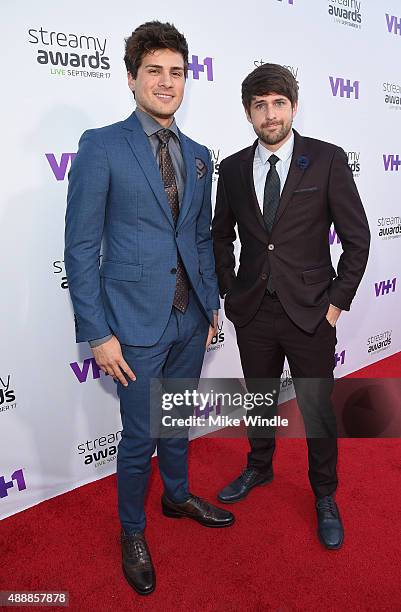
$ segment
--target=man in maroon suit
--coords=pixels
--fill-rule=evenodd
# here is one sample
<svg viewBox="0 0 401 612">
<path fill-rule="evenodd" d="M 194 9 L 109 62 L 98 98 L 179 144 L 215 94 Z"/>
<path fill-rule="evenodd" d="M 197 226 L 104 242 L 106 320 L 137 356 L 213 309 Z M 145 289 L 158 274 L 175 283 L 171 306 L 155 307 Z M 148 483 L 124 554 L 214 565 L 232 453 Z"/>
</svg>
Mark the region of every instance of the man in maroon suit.
<svg viewBox="0 0 401 612">
<path fill-rule="evenodd" d="M 215 258 L 221 296 L 225 298 L 225 313 L 235 326 L 242 365 L 249 391 L 261 390 L 266 379 L 274 379 L 277 392 L 285 358 L 287 357 L 299 404 L 304 420 L 308 446 L 309 478 L 316 500 L 319 539 L 328 548 L 339 548 L 343 541 L 343 527 L 334 497 L 337 486 L 337 430 L 331 399 L 335 363 L 336 323 L 342 310 L 349 310 L 367 263 L 370 237 L 367 219 L 344 151 L 335 145 L 299 135 L 291 126 L 298 107 L 298 86 L 291 73 L 280 65 L 264 64 L 248 75 L 242 84 L 242 99 L 246 114 L 258 137 L 254 144 L 226 158 L 220 165 L 213 233 Z M 248 427 L 249 449 L 247 466 L 239 476 L 219 493 L 220 502 L 233 503 L 244 498 L 253 487 L 269 482 L 273 479 L 272 461 L 275 445 L 274 432 Z M 333 222 L 343 248 L 336 274 L 330 258 L 329 228 Z M 234 249 L 237 225 L 241 246 L 240 266 L 236 275 Z M 266 409 L 262 416 L 274 414 L 278 402 L 272 408 Z"/>
</svg>

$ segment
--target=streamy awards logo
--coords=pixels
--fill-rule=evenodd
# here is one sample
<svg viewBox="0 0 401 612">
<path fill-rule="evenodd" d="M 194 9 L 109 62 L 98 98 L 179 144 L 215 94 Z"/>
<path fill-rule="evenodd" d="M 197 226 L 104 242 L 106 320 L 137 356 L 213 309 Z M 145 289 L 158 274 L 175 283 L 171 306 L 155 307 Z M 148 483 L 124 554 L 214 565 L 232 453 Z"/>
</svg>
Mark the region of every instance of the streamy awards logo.
<svg viewBox="0 0 401 612">
<path fill-rule="evenodd" d="M 361 169 L 360 152 L 358 151 L 349 151 L 347 152 L 348 164 L 349 166 L 352 171 L 353 175 L 354 178 L 358 178 L 360 175 Z"/>
<path fill-rule="evenodd" d="M 286 368 L 284 368 L 280 378 L 280 393 L 292 391 L 292 389 L 294 385 L 293 380 L 290 369 Z"/>
<path fill-rule="evenodd" d="M 219 169 L 221 157 L 221 152 L 220 148 L 208 148 L 212 165 L 212 181 L 214 182 L 218 180 L 219 173 Z"/>
<path fill-rule="evenodd" d="M 11 380 L 11 374 L 5 375 L 3 374 L 0 378 L 0 414 L 5 413 L 8 411 L 15 409 L 17 405 L 16 400 L 16 393 Z"/>
<path fill-rule="evenodd" d="M 83 460 L 84 465 L 91 465 L 96 468 L 99 468 L 106 465 L 111 462 L 115 461 L 117 455 L 118 443 L 121 438 L 122 430 L 114 432 L 99 437 L 92 440 L 88 440 L 82 443 L 78 444 L 77 449 L 78 454 Z"/>
<path fill-rule="evenodd" d="M 398 238 L 401 237 L 401 216 L 393 216 L 385 217 L 383 216 L 378 218 L 376 223 L 378 239 L 387 240 Z"/>
<path fill-rule="evenodd" d="M 361 29 L 362 25 L 361 0 L 329 0 L 328 5 L 328 13 L 333 19 L 335 23 L 348 27 L 351 27 L 355 29 Z"/>
<path fill-rule="evenodd" d="M 54 261 L 52 265 L 54 274 L 57 275 L 56 277 L 60 285 L 60 288 L 64 290 L 69 288 L 68 287 L 68 282 L 65 267 L 64 261 L 62 260 L 56 260 L 58 261 Z"/>
<path fill-rule="evenodd" d="M 384 82 L 382 86 L 382 90 L 384 94 L 384 102 L 389 109 L 394 110 L 396 109 L 401 110 L 401 85 L 397 83 L 393 82 Z"/>
<path fill-rule="evenodd" d="M 208 348 L 207 351 L 208 352 L 219 350 L 220 350 L 224 347 L 224 343 L 225 337 L 223 329 L 224 321 L 222 321 L 218 323 L 217 328 L 217 332 L 215 335 L 212 339 L 211 343 Z"/>
<path fill-rule="evenodd" d="M 387 350 L 391 347 L 392 339 L 392 330 L 386 330 L 372 336 L 368 338 L 366 342 L 367 350 L 367 354 L 376 354 L 383 351 Z"/>
<path fill-rule="evenodd" d="M 107 54 L 107 39 L 93 35 L 59 32 L 48 30 L 41 27 L 39 29 L 33 28 L 28 29 L 28 43 L 34 46 L 37 64 L 47 67 L 51 76 L 110 79 L 110 59 Z"/>
</svg>

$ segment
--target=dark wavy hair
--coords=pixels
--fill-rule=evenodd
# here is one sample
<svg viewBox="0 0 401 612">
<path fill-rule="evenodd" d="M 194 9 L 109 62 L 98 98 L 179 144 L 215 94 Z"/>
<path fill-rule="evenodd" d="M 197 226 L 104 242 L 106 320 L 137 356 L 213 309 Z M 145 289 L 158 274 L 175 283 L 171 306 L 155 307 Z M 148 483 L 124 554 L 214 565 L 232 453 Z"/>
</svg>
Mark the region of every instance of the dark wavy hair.
<svg viewBox="0 0 401 612">
<path fill-rule="evenodd" d="M 298 100 L 298 85 L 296 80 L 290 71 L 286 68 L 277 64 L 267 63 L 259 66 L 248 75 L 244 80 L 242 84 L 242 102 L 245 109 L 249 112 L 252 100 L 256 96 L 262 96 L 274 93 L 287 97 L 290 101 L 293 108 Z"/>
<path fill-rule="evenodd" d="M 173 24 L 156 21 L 151 21 L 143 24 L 136 28 L 129 37 L 125 39 L 125 51 L 124 60 L 127 70 L 135 80 L 144 55 L 154 50 L 166 48 L 179 53 L 183 56 L 184 62 L 184 72 L 186 78 L 188 69 L 188 45 L 184 35 L 179 32 Z"/>
</svg>

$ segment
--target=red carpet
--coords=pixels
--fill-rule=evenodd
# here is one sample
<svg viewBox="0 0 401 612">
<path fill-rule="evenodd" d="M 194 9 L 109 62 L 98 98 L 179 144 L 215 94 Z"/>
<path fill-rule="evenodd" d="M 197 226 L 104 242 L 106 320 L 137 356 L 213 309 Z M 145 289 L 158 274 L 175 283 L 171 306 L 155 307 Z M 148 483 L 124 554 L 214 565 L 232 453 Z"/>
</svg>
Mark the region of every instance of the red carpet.
<svg viewBox="0 0 401 612">
<path fill-rule="evenodd" d="M 271 611 L 280 612 L 305 611 L 401 611 L 401 532 L 399 519 L 401 503 L 401 460 L 399 440 L 340 440 L 339 489 L 337 497 L 346 531 L 344 547 L 339 551 L 324 551 L 315 535 L 315 511 L 307 477 L 305 441 L 286 439 L 278 442 L 274 483 L 257 489 L 244 501 L 230 507 L 236 514 L 236 525 L 224 530 L 207 529 L 187 520 L 174 520 L 163 517 L 160 511 L 161 483 L 156 469 L 153 474 L 147 506 L 148 524 L 147 535 L 157 572 L 157 591 L 146 599 L 136 595 L 125 582 L 121 574 L 115 479 L 110 477 L 58 497 L 7 519 L 1 523 L 1 557 L 0 590 L 69 590 L 70 609 L 76 611 L 138 610 L 161 611 Z M 217 491 L 243 467 L 247 443 L 242 440 L 218 439 L 199 439 L 191 444 L 190 462 L 191 488 L 197 494 L 214 501 Z M 363 375 L 400 377 L 401 354 L 364 369 Z"/>
</svg>

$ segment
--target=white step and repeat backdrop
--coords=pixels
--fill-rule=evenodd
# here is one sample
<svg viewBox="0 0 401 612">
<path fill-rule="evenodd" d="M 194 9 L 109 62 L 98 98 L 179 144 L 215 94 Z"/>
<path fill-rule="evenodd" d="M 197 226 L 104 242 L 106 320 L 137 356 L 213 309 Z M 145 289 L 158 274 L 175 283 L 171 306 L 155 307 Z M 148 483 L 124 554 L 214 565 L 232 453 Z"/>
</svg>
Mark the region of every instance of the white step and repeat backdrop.
<svg viewBox="0 0 401 612">
<path fill-rule="evenodd" d="M 184 103 L 176 118 L 183 131 L 209 148 L 215 163 L 214 188 L 221 159 L 255 140 L 253 131 L 245 119 L 240 98 L 240 81 L 257 65 L 269 61 L 288 66 L 300 84 L 300 109 L 295 125 L 300 133 L 337 143 L 345 149 L 367 211 L 372 234 L 371 259 L 351 311 L 342 315 L 338 328 L 336 377 L 342 376 L 401 350 L 400 253 L 401 80 L 398 61 L 401 56 L 401 6 L 399 0 L 269 0 L 243 9 L 229 1 L 186 2 L 154 0 L 151 8 L 124 0 L 111 4 L 102 0 L 71 1 L 65 3 L 2 0 L 0 12 L 4 28 L 1 39 L 2 75 L 2 163 L 0 299 L 1 342 L 0 363 L 0 517 L 5 517 L 41 501 L 113 472 L 121 426 L 114 382 L 98 370 L 87 344 L 75 345 L 74 326 L 63 259 L 63 233 L 68 171 L 82 131 L 123 119 L 133 111 L 133 100 L 127 87 L 123 55 L 124 38 L 140 23 L 153 19 L 173 22 L 189 39 L 191 64 Z M 222 317 L 218 334 L 206 355 L 203 375 L 212 378 L 242 376 L 232 325 Z M 335 265 L 342 248 L 333 229 L 329 236 Z"/>
</svg>

